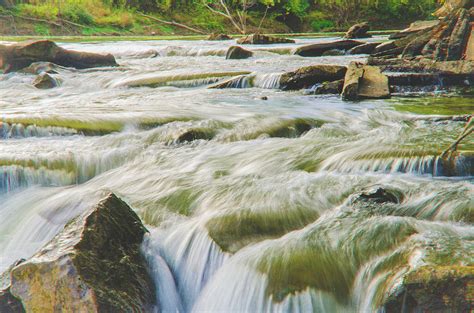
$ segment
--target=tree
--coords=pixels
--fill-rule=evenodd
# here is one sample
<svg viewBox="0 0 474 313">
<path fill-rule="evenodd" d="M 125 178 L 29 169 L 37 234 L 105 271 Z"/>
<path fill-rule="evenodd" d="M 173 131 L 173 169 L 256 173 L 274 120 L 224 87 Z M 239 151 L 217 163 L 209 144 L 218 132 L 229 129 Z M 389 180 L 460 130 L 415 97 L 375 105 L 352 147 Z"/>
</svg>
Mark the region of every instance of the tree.
<svg viewBox="0 0 474 313">
<path fill-rule="evenodd" d="M 240 0 L 238 4 L 233 7 L 228 2 L 227 4 L 225 0 L 209 1 L 204 0 L 204 5 L 211 11 L 228 19 L 237 30 L 240 34 L 246 34 L 247 32 L 248 10 L 256 4 L 256 0 Z"/>
</svg>

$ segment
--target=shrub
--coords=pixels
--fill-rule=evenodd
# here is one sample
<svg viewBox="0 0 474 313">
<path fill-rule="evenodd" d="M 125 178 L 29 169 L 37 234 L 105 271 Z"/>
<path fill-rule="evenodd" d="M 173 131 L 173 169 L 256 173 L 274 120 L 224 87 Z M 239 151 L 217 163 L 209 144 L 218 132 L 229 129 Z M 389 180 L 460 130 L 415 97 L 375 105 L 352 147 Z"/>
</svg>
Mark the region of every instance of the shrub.
<svg viewBox="0 0 474 313">
<path fill-rule="evenodd" d="M 61 13 L 63 17 L 67 20 L 81 24 L 88 25 L 93 24 L 94 22 L 94 17 L 90 14 L 87 12 L 85 8 L 75 3 L 70 3 L 66 5 Z"/>
</svg>

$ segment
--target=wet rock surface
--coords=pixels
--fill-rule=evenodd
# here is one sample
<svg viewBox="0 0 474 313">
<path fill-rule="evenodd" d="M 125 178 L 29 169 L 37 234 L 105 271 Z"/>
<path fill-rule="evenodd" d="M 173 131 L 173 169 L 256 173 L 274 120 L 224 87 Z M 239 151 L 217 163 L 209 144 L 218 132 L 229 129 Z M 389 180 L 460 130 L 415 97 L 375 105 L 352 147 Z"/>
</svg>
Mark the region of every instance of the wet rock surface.
<svg viewBox="0 0 474 313">
<path fill-rule="evenodd" d="M 151 312 L 155 301 L 153 284 L 148 274 L 144 258 L 140 253 L 140 245 L 147 230 L 142 224 L 137 215 L 121 200 L 113 194 L 110 194 L 96 206 L 88 210 L 67 224 L 64 229 L 40 251 L 28 260 L 14 267 L 10 272 L 11 284 L 2 300 L 0 306 L 7 306 L 13 310 L 17 307 L 16 298 L 20 301 L 27 312 L 57 312 L 58 308 L 68 312 Z"/>
<path fill-rule="evenodd" d="M 0 67 L 6 73 L 20 70 L 27 67 L 36 62 L 51 62 L 62 66 L 80 69 L 109 66 L 117 66 L 114 56 L 110 54 L 101 54 L 75 51 L 62 48 L 58 46 L 53 42 L 48 40 L 43 40 L 39 41 L 29 41 L 6 46 L 0 44 Z"/>
<path fill-rule="evenodd" d="M 342 91 L 344 85 L 344 81 L 342 78 L 341 80 L 337 80 L 332 82 L 325 82 L 315 88 L 314 93 L 315 94 L 340 94 Z"/>
<path fill-rule="evenodd" d="M 231 46 L 227 51 L 226 55 L 226 59 L 245 59 L 249 58 L 253 56 L 253 52 L 245 49 L 241 47 L 237 46 Z"/>
<path fill-rule="evenodd" d="M 39 89 L 49 89 L 60 86 L 61 83 L 60 80 L 47 73 L 43 72 L 37 76 L 33 82 L 33 86 Z"/>
<path fill-rule="evenodd" d="M 295 41 L 293 40 L 284 38 L 269 36 L 261 34 L 253 34 L 241 38 L 237 40 L 238 45 L 239 44 L 256 44 L 260 45 L 267 44 L 272 44 L 291 43 L 295 43 Z"/>
<path fill-rule="evenodd" d="M 375 48 L 381 44 L 380 42 L 375 42 L 373 43 L 368 43 L 356 46 L 355 47 L 348 50 L 347 53 L 348 55 L 365 54 L 372 54 L 375 49 Z"/>
<path fill-rule="evenodd" d="M 353 100 L 371 98 L 386 98 L 390 97 L 390 93 L 388 81 L 388 77 L 380 72 L 382 71 L 378 67 L 365 65 L 353 62 L 350 65 L 345 76 L 345 81 L 342 93 L 343 100 Z"/>
<path fill-rule="evenodd" d="M 438 313 L 455 312 L 471 312 L 474 306 L 474 266 L 456 266 L 424 266 L 406 276 L 401 289 L 397 294 L 391 296 L 384 307 L 387 313 L 396 312 L 434 312 Z"/>
<path fill-rule="evenodd" d="M 325 52 L 336 49 L 346 51 L 351 49 L 357 46 L 364 44 L 363 42 L 352 40 L 342 40 L 338 41 L 324 43 L 320 43 L 308 45 L 296 48 L 293 52 L 293 54 L 307 57 L 311 57 L 322 56 Z"/>
<path fill-rule="evenodd" d="M 296 90 L 310 87 L 318 83 L 334 81 L 342 79 L 346 73 L 347 69 L 343 66 L 331 65 L 316 65 L 301 68 L 295 71 L 283 74 L 280 80 L 280 88 L 283 90 Z"/>
</svg>

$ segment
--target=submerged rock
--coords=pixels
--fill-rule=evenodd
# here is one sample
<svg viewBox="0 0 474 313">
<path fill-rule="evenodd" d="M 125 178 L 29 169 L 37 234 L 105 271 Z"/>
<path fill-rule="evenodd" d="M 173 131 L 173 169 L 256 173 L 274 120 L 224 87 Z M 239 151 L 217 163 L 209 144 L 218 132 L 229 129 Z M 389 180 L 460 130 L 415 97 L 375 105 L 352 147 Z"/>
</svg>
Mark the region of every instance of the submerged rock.
<svg viewBox="0 0 474 313">
<path fill-rule="evenodd" d="M 307 57 L 311 57 L 322 56 L 326 52 L 330 50 L 334 50 L 334 49 L 346 51 L 360 45 L 364 44 L 363 42 L 352 40 L 342 40 L 338 41 L 324 43 L 320 43 L 308 45 L 296 48 L 293 52 L 293 54 Z"/>
<path fill-rule="evenodd" d="M 264 35 L 262 34 L 253 34 L 241 38 L 237 40 L 238 45 L 239 44 L 272 44 L 291 43 L 295 43 L 295 41 L 290 39 L 276 37 Z"/>
<path fill-rule="evenodd" d="M 49 62 L 37 62 L 33 63 L 29 66 L 20 71 L 26 73 L 30 74 L 34 74 L 38 75 L 42 73 L 54 74 L 58 74 L 58 70 L 59 66 L 53 63 Z"/>
<path fill-rule="evenodd" d="M 280 81 L 280 88 L 283 90 L 297 90 L 311 87 L 318 83 L 339 80 L 343 78 L 346 73 L 347 68 L 343 66 L 333 65 L 315 65 L 301 68 L 295 71 L 285 73 L 281 76 Z"/>
<path fill-rule="evenodd" d="M 245 59 L 249 58 L 253 56 L 253 52 L 242 48 L 243 47 L 235 46 L 231 46 L 227 51 L 226 55 L 226 59 Z"/>
<path fill-rule="evenodd" d="M 386 98 L 390 97 L 390 93 L 388 81 L 388 77 L 381 72 L 380 68 L 373 66 L 363 65 L 359 63 L 352 62 L 349 67 L 345 76 L 345 81 L 342 96 L 344 100 L 353 100 L 369 98 Z"/>
<path fill-rule="evenodd" d="M 148 275 L 145 260 L 140 253 L 140 245 L 147 230 L 142 224 L 138 217 L 128 205 L 113 194 L 109 194 L 105 199 L 67 224 L 63 230 L 40 251 L 28 260 L 14 267 L 10 272 L 11 280 L 9 292 L 22 303 L 27 312 L 58 312 L 58 308 L 65 312 L 147 312 L 151 311 L 155 301 L 153 282 Z M 3 301 L 0 306 L 7 305 Z"/>
<path fill-rule="evenodd" d="M 232 38 L 232 37 L 226 34 L 220 33 L 213 33 L 208 36 L 207 40 L 214 41 L 218 41 L 231 40 Z"/>
<path fill-rule="evenodd" d="M 197 129 L 191 129 L 186 131 L 182 133 L 176 138 L 175 142 L 179 143 L 190 142 L 194 141 L 195 140 L 208 140 L 212 139 L 215 135 L 215 132 L 211 129 L 199 129 L 195 128 Z"/>
<path fill-rule="evenodd" d="M 39 89 L 50 89 L 55 87 L 60 86 L 61 83 L 60 80 L 54 77 L 47 73 L 43 72 L 37 76 L 33 82 L 33 86 Z"/>
<path fill-rule="evenodd" d="M 452 265 L 450 266 L 424 266 L 409 274 L 404 279 L 402 287 L 396 294 L 391 295 L 384 306 L 385 312 L 389 313 L 402 312 L 437 312 L 441 313 L 450 312 L 471 312 L 473 308 L 474 290 L 474 266 L 460 266 Z"/>
<path fill-rule="evenodd" d="M 373 36 L 367 33 L 370 29 L 370 25 L 366 22 L 362 23 L 356 24 L 351 27 L 347 32 L 344 37 L 344 38 L 349 39 L 364 38 L 368 38 Z"/>
<path fill-rule="evenodd" d="M 377 204 L 390 203 L 394 203 L 396 204 L 401 202 L 402 198 L 400 194 L 387 190 L 381 187 L 379 187 L 374 190 L 370 190 L 362 192 L 357 198 L 357 201 L 370 202 L 379 203 Z"/>
<path fill-rule="evenodd" d="M 33 63 L 38 62 L 51 62 L 62 66 L 80 69 L 108 66 L 117 66 L 114 56 L 110 54 L 101 54 L 75 51 L 62 48 L 58 46 L 53 42 L 48 40 L 41 40 L 39 41 L 29 41 L 6 46 L 0 44 L 0 67 L 6 73 L 19 70 L 29 66 Z"/>
</svg>

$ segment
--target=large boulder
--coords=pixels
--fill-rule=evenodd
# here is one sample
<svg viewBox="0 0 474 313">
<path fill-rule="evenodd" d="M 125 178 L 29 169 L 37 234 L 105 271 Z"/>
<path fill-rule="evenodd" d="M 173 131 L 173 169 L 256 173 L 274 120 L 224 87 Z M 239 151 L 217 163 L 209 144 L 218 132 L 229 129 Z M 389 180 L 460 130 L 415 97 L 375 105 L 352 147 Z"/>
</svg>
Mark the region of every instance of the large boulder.
<svg viewBox="0 0 474 313">
<path fill-rule="evenodd" d="M 452 265 L 450 266 L 424 266 L 410 273 L 404 278 L 402 286 L 390 295 L 384 306 L 384 311 L 388 313 L 403 312 L 429 312 L 433 313 L 458 312 L 472 312 L 474 305 L 473 301 L 474 297 L 474 266 L 460 266 Z"/>
<path fill-rule="evenodd" d="M 227 51 L 226 55 L 226 59 L 245 59 L 249 58 L 253 56 L 253 52 L 242 48 L 243 47 L 235 46 L 231 46 Z"/>
<path fill-rule="evenodd" d="M 334 81 L 330 82 L 325 82 L 319 85 L 315 88 L 313 93 L 318 95 L 329 94 L 337 94 L 337 95 L 341 94 L 344 84 L 344 79 Z"/>
<path fill-rule="evenodd" d="M 144 235 L 147 231 L 138 217 L 128 205 L 113 194 L 110 194 L 96 205 L 68 223 L 63 230 L 35 255 L 26 261 L 22 262 L 13 268 L 10 273 L 11 282 L 6 292 L 7 296 L 0 299 L 0 307 L 6 306 L 6 299 L 15 305 L 20 301 L 26 312 L 151 312 L 154 306 L 155 298 L 153 282 L 148 274 L 144 257 L 140 254 L 140 248 Z"/>
<path fill-rule="evenodd" d="M 237 41 L 238 44 L 272 44 L 291 43 L 295 43 L 295 41 L 290 39 L 276 37 L 264 35 L 262 34 L 252 34 L 247 36 L 246 36 L 239 39 Z"/>
<path fill-rule="evenodd" d="M 114 56 L 110 54 L 101 54 L 75 51 L 62 48 L 58 46 L 53 42 L 48 40 L 42 40 L 38 41 L 29 41 L 6 46 L 0 44 L 0 67 L 6 73 L 19 70 L 27 67 L 36 62 L 51 62 L 62 66 L 80 69 L 108 66 L 117 66 Z"/>
<path fill-rule="evenodd" d="M 308 57 L 312 57 L 321 56 L 327 51 L 336 49 L 338 50 L 342 50 L 346 51 L 354 47 L 364 44 L 363 42 L 352 40 L 342 40 L 338 41 L 324 43 L 320 43 L 308 45 L 296 48 L 293 52 L 293 54 Z"/>
<path fill-rule="evenodd" d="M 283 74 L 280 79 L 280 88 L 283 90 L 297 90 L 310 87 L 316 84 L 331 81 L 335 81 L 344 78 L 347 69 L 343 66 L 333 65 L 315 65 L 297 69 L 296 71 L 288 72 Z"/>
<path fill-rule="evenodd" d="M 370 30 L 370 26 L 367 22 L 363 22 L 363 23 L 356 24 L 351 27 L 350 28 L 345 35 L 344 38 L 349 39 L 366 38 L 373 37 L 367 32 Z"/>
<path fill-rule="evenodd" d="M 380 68 L 373 66 L 364 65 L 353 61 L 348 68 L 345 77 L 345 81 L 342 93 L 343 100 L 354 100 L 372 98 L 386 98 L 390 97 L 389 83 L 386 75 L 382 74 Z"/>
</svg>

